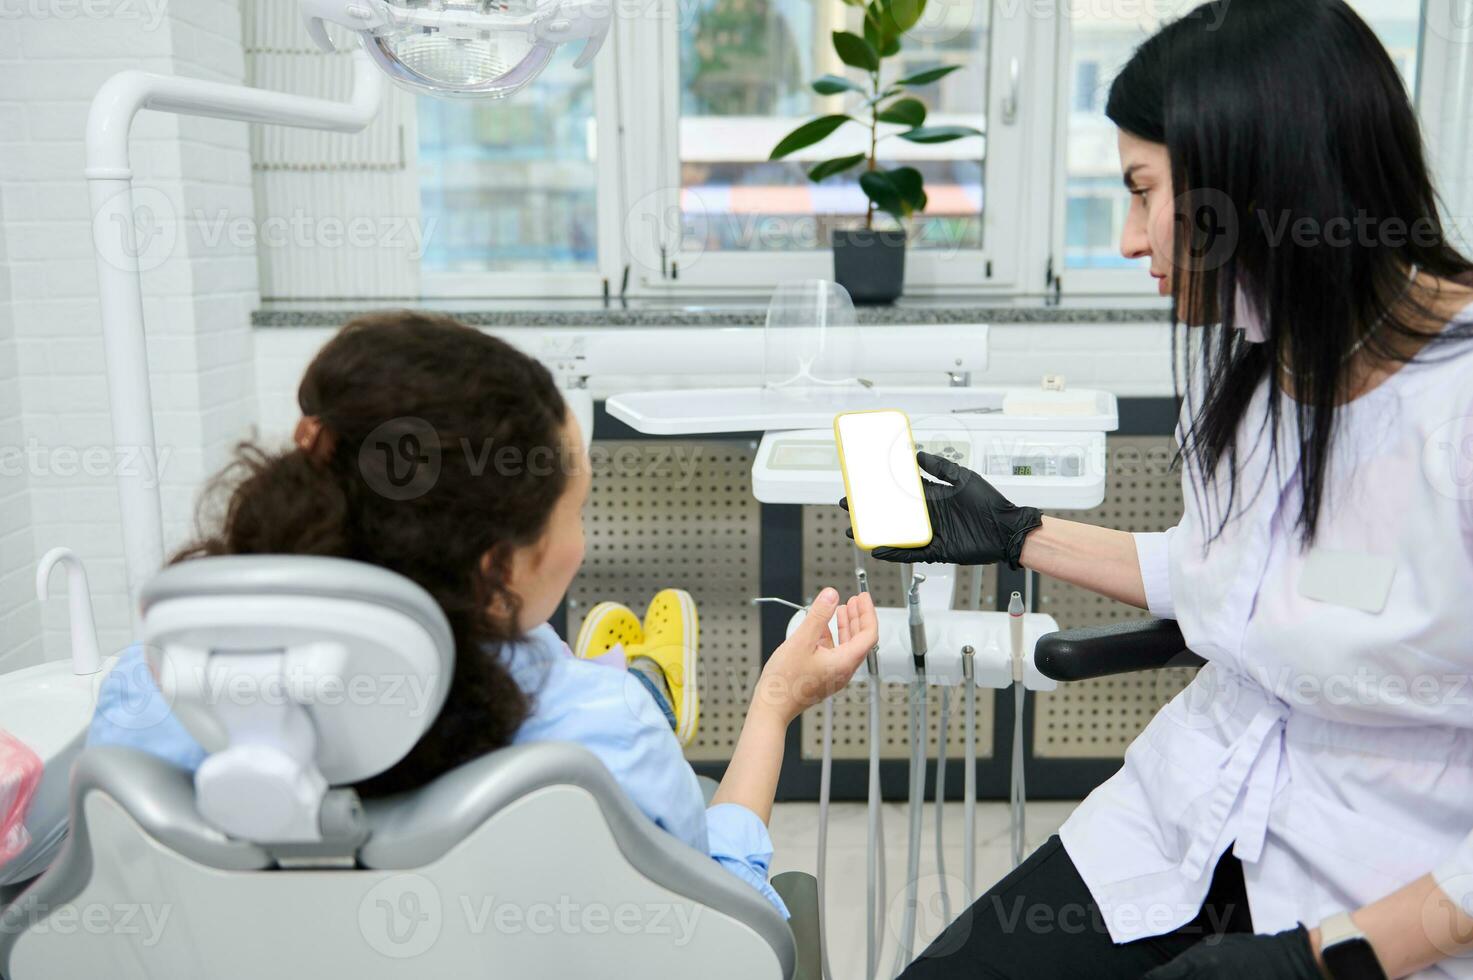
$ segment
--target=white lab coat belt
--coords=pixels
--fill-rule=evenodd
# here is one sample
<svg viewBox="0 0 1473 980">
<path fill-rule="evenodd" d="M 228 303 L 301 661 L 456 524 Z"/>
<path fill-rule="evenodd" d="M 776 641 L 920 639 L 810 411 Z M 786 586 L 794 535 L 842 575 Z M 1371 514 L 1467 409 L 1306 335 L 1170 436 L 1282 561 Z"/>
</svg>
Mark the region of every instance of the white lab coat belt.
<svg viewBox="0 0 1473 980">
<path fill-rule="evenodd" d="M 1217 847 L 1240 799 L 1244 802 L 1236 828 L 1235 857 L 1250 863 L 1256 862 L 1262 854 L 1281 758 L 1287 707 L 1278 702 L 1271 702 L 1258 710 L 1246 728 L 1230 747 L 1222 763 L 1208 807 L 1194 831 L 1192 841 L 1183 860 L 1182 870 L 1187 880 L 1199 880 L 1218 855 Z"/>
</svg>

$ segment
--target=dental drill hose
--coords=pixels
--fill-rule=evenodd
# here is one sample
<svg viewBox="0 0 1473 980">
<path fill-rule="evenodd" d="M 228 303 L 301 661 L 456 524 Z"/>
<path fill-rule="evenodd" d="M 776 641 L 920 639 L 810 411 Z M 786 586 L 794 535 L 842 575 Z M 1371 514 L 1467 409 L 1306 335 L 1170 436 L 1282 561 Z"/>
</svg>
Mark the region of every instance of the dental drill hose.
<svg viewBox="0 0 1473 980">
<path fill-rule="evenodd" d="M 820 963 L 823 980 L 831 980 L 827 941 L 827 924 L 825 894 L 827 844 L 832 762 L 833 700 L 831 696 L 824 700 L 822 730 L 822 757 L 820 774 L 818 846 L 816 873 L 818 912 L 817 919 Z"/>
<path fill-rule="evenodd" d="M 943 834 L 947 749 L 949 733 L 949 689 L 939 688 L 938 747 L 935 786 L 935 828 L 936 876 L 941 891 L 942 921 L 949 923 L 952 919 L 950 898 L 945 866 Z"/>
<path fill-rule="evenodd" d="M 908 826 L 907 875 L 902 925 L 897 940 L 896 956 L 891 975 L 896 977 L 909 962 L 916 923 L 919 868 L 924 800 L 925 757 L 927 722 L 927 686 L 924 677 L 911 681 L 909 705 L 911 745 Z"/>
<path fill-rule="evenodd" d="M 909 712 L 911 745 L 908 827 L 907 877 L 903 918 L 892 975 L 898 975 L 910 959 L 917 914 L 917 903 L 922 824 L 927 735 L 927 687 L 925 669 L 927 646 L 923 616 L 920 605 L 919 589 L 926 577 L 922 574 L 913 572 L 908 597 L 908 621 L 915 675 L 910 687 Z"/>
<path fill-rule="evenodd" d="M 881 689 L 876 656 L 871 656 L 869 714 L 869 747 L 868 827 L 869 839 L 867 877 L 867 977 L 877 977 L 880 966 L 880 948 L 883 942 L 886 910 L 878 898 L 885 894 L 886 880 L 884 834 L 880 772 L 880 754 L 881 726 L 880 719 Z"/>
<path fill-rule="evenodd" d="M 885 910 L 877 898 L 885 892 L 885 860 L 880 763 L 881 726 L 880 721 L 881 694 L 877 644 L 868 654 L 866 660 L 869 677 L 868 720 L 868 788 L 867 811 L 868 824 L 866 922 L 866 980 L 877 980 L 880 966 L 880 947 L 883 941 Z M 855 549 L 857 583 L 860 593 L 869 593 L 868 580 L 857 545 Z"/>
<path fill-rule="evenodd" d="M 1010 802 L 1012 814 L 1011 835 L 1013 866 L 1016 867 L 1022 863 L 1026 842 L 1026 798 L 1024 774 L 1024 719 L 1025 697 L 1023 647 L 1023 619 L 1025 608 L 1021 593 L 1014 591 L 1009 600 L 1009 632 L 1014 698 L 1014 720 Z"/>
<path fill-rule="evenodd" d="M 963 676 L 965 689 L 964 784 L 963 794 L 964 852 L 964 866 L 963 877 L 964 891 L 963 902 L 969 906 L 975 900 L 975 823 L 976 801 L 975 679 L 974 648 L 969 645 L 962 649 Z"/>
</svg>

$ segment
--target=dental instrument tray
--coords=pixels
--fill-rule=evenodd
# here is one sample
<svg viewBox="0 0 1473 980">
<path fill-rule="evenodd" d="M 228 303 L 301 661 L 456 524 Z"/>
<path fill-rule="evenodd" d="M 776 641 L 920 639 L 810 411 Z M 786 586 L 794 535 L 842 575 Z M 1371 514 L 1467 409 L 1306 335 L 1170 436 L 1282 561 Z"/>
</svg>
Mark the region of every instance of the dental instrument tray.
<svg viewBox="0 0 1473 980">
<path fill-rule="evenodd" d="M 644 434 L 671 436 L 719 433 L 812 429 L 829 429 L 836 414 L 885 408 L 903 410 L 919 428 L 925 422 L 938 429 L 937 421 L 943 419 L 947 428 L 1075 432 L 1108 432 L 1118 428 L 1118 409 L 1114 394 L 1092 389 L 1049 390 L 1030 388 L 999 388 L 846 384 L 827 387 L 759 387 L 650 390 L 611 396 L 606 403 L 609 414 Z"/>
<path fill-rule="evenodd" d="M 1015 504 L 1051 509 L 1083 510 L 1098 506 L 1105 498 L 1105 434 L 1098 431 L 1025 431 L 969 427 L 977 421 L 970 417 L 939 419 L 934 417 L 914 420 L 913 427 L 916 449 L 943 457 L 984 477 Z M 765 432 L 754 458 L 752 472 L 754 497 L 765 504 L 834 504 L 846 491 L 831 430 L 810 430 Z"/>
</svg>

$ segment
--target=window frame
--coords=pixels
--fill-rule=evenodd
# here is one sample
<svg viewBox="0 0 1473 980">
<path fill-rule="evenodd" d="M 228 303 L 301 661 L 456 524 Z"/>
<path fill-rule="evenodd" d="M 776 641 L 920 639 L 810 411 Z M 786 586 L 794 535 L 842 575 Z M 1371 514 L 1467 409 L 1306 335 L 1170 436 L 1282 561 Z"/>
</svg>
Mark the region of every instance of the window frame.
<svg viewBox="0 0 1473 980">
<path fill-rule="evenodd" d="M 600 144 L 600 153 L 614 153 L 630 205 L 610 210 L 623 216 L 622 262 L 630 267 L 629 294 L 654 297 L 764 291 L 793 278 L 832 278 L 832 250 L 823 246 L 805 251 L 696 253 L 685 246 L 680 233 L 679 84 L 678 5 L 675 0 L 648 0 L 645 16 L 618 19 L 609 41 L 618 53 L 602 61 L 598 86 L 618 112 L 618 129 L 624 133 L 624 146 Z M 1001 119 L 1000 105 L 1010 92 L 1012 63 L 1018 63 L 1018 113 L 1014 124 L 990 126 L 984 175 L 983 248 L 950 251 L 911 249 L 907 253 L 906 290 L 907 294 L 1013 294 L 1043 287 L 1048 236 L 1024 225 L 1024 216 L 1048 195 L 1048 168 L 1029 167 L 1026 160 L 1050 153 L 1053 136 L 1049 109 L 1053 101 L 1051 18 L 1034 16 L 1024 5 L 995 4 L 989 34 L 987 113 L 989 121 Z M 999 51 L 1017 51 L 1015 57 L 997 57 Z"/>
<path fill-rule="evenodd" d="M 1069 117 L 1073 97 L 1071 71 L 1068 84 L 1062 85 L 1055 105 L 1057 150 L 1053 160 L 1053 196 L 1058 205 L 1051 250 L 1060 279 L 1058 294 L 1065 296 L 1102 296 L 1132 298 L 1159 298 L 1156 284 L 1144 273 L 1147 263 L 1142 261 L 1139 268 L 1071 269 L 1065 267 Z M 1435 121 L 1424 117 L 1423 80 L 1432 71 L 1438 72 L 1433 77 L 1446 77 L 1448 50 L 1428 43 L 1428 3 L 1449 4 L 1459 0 L 1419 0 L 1420 29 L 1416 77 L 1412 79 L 1412 101 L 1426 138 L 1432 134 Z M 1072 23 L 1067 15 L 1057 18 L 1057 72 L 1061 78 L 1072 65 Z"/>
<path fill-rule="evenodd" d="M 427 298 L 596 297 L 602 295 L 654 298 L 768 292 L 780 282 L 800 278 L 832 278 L 832 250 L 822 246 L 806 251 L 693 253 L 680 247 L 679 38 L 683 8 L 678 0 L 639 0 L 637 9 L 614 19 L 604 50 L 594 63 L 597 259 L 592 269 L 568 271 L 421 272 L 421 294 Z M 1158 298 L 1151 280 L 1137 268 L 1065 269 L 1069 118 L 1075 94 L 1072 73 L 1072 24 L 1065 4 L 1038 11 L 1025 4 L 994 3 L 989 38 L 983 248 L 952 251 L 909 249 L 906 266 L 907 295 L 1031 296 L 1044 295 Z M 1457 0 L 1422 0 L 1415 103 L 1422 116 L 1422 79 L 1443 68 L 1450 54 L 1427 40 L 1428 6 Z M 1011 88 L 1012 62 L 1019 63 L 1017 123 L 993 125 Z M 1434 120 L 1422 119 L 1429 132 Z"/>
</svg>

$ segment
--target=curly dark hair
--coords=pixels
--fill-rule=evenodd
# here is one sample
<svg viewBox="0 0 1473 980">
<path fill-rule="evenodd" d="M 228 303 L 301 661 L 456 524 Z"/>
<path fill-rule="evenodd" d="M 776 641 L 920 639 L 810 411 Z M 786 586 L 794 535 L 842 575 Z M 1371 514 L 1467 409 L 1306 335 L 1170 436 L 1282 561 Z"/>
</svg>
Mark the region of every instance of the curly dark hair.
<svg viewBox="0 0 1473 980">
<path fill-rule="evenodd" d="M 448 697 L 436 720 L 407 756 L 385 772 L 356 786 L 364 796 L 379 796 L 411 789 L 464 762 L 506 745 L 529 711 L 528 700 L 498 658 L 499 645 L 517 638 L 518 599 L 504 585 L 511 551 L 539 540 L 568 481 L 565 467 L 511 469 L 483 465 L 486 448 L 526 453 L 561 446 L 568 411 L 552 376 L 540 363 L 497 339 L 444 316 L 411 310 L 362 315 L 344 326 L 314 357 L 298 389 L 302 415 L 320 421 L 322 436 L 311 446 L 275 453 L 247 442 L 238 447 L 234 462 L 218 476 L 206 501 L 223 499 L 223 513 L 211 520 L 201 511 L 201 536 L 173 560 L 228 554 L 292 554 L 334 556 L 375 564 L 404 575 L 426 589 L 445 613 L 455 638 L 456 661 Z"/>
</svg>

